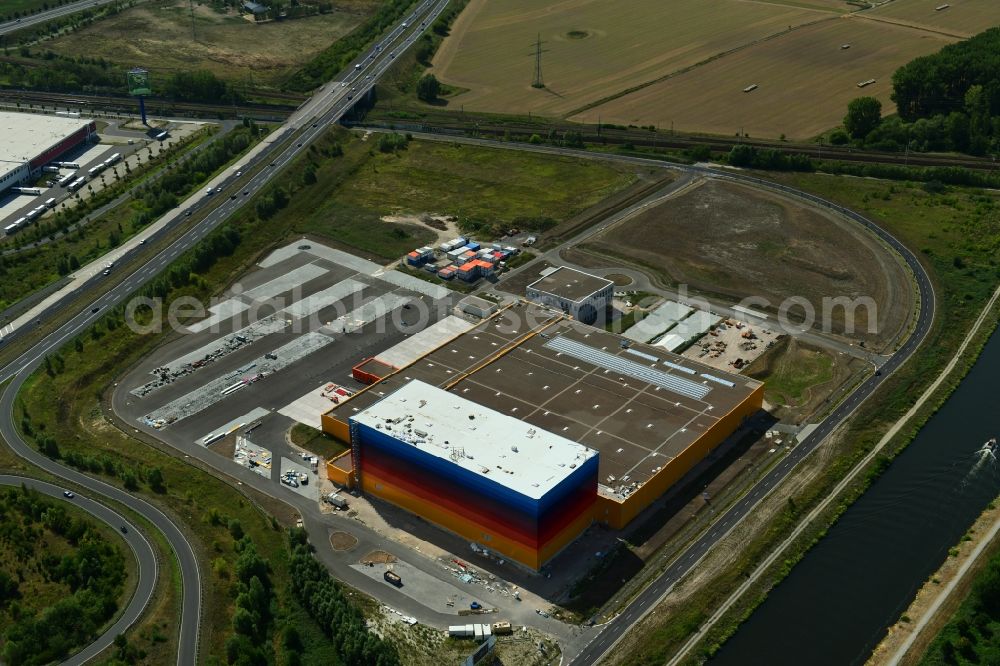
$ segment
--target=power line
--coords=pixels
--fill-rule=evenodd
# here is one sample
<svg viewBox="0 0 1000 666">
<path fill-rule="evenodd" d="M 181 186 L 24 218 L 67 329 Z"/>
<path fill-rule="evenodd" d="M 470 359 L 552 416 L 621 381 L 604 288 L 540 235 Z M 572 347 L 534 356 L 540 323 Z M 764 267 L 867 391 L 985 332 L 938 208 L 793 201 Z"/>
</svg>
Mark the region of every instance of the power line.
<svg viewBox="0 0 1000 666">
<path fill-rule="evenodd" d="M 547 52 L 548 51 L 541 48 L 544 43 L 540 38 L 540 33 L 539 33 L 536 40 L 535 47 L 535 60 L 534 77 L 532 87 L 540 89 L 545 87 L 545 86 L 542 74 L 542 68 L 541 57 L 543 52 Z"/>
</svg>

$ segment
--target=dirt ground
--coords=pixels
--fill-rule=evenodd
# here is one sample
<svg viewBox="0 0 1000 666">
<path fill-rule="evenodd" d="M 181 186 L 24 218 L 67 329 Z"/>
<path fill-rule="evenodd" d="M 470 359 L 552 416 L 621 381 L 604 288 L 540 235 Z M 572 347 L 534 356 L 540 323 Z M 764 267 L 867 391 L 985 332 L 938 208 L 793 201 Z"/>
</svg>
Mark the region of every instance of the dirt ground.
<svg viewBox="0 0 1000 666">
<path fill-rule="evenodd" d="M 425 212 L 417 214 L 406 214 L 402 213 L 384 216 L 380 220 L 389 223 L 397 223 L 414 225 L 424 229 L 429 229 L 436 234 L 437 238 L 433 244 L 437 245 L 451 240 L 461 235 L 457 222 L 453 216 Z M 426 220 L 430 220 L 433 224 L 428 224 Z"/>
<path fill-rule="evenodd" d="M 886 3 L 865 16 L 872 19 L 891 20 L 932 31 L 939 31 L 965 38 L 969 37 L 989 27 L 1000 24 L 1000 4 L 993 0 L 962 0 L 958 2 L 946 3 L 941 0 L 908 0 Z M 940 11 L 935 9 L 944 4 L 951 4 L 947 9 Z"/>
<path fill-rule="evenodd" d="M 374 630 L 382 636 L 390 638 L 398 647 L 403 666 L 439 666 L 443 664 L 459 664 L 474 651 L 477 645 L 474 641 L 450 638 L 443 632 L 421 625 L 409 626 L 391 613 L 385 611 L 382 617 L 375 620 Z M 546 666 L 560 664 L 561 657 L 558 645 L 547 635 L 532 628 L 516 627 L 512 636 L 497 636 L 495 656 L 499 665 L 510 666 Z"/>
<path fill-rule="evenodd" d="M 361 23 L 376 5 L 370 0 L 346 0 L 339 2 L 332 13 L 299 19 L 254 24 L 241 18 L 236 12 L 221 13 L 204 4 L 197 4 L 194 10 L 195 39 L 192 39 L 192 21 L 187 0 L 156 0 L 133 7 L 74 32 L 46 42 L 46 48 L 63 55 L 99 58 L 127 67 L 141 66 L 149 69 L 154 79 L 167 77 L 170 73 L 196 67 L 206 69 L 227 80 L 244 82 L 256 86 L 277 84 L 317 53 Z"/>
<path fill-rule="evenodd" d="M 386 564 L 396 562 L 396 557 L 382 550 L 376 550 L 370 552 L 360 559 L 360 563 L 365 564 L 373 563 L 378 564 Z"/>
<path fill-rule="evenodd" d="M 824 308 L 829 314 L 829 330 L 877 346 L 893 339 L 904 326 L 911 310 L 912 294 L 909 278 L 898 258 L 873 239 L 844 220 L 771 193 L 758 191 L 739 185 L 710 180 L 684 194 L 608 230 L 585 244 L 583 249 L 617 258 L 650 269 L 671 284 L 686 284 L 691 291 L 738 301 L 745 299 L 755 309 L 777 314 L 786 299 L 802 299 L 815 311 L 817 327 L 822 327 Z M 854 333 L 845 329 L 845 307 L 824 306 L 824 297 L 853 299 L 870 298 L 876 306 L 875 333 L 869 333 L 868 308 L 854 308 Z M 793 321 L 804 313 L 803 306 L 797 305 L 786 310 Z"/>
<path fill-rule="evenodd" d="M 358 539 L 355 536 L 343 531 L 336 531 L 330 534 L 330 539 L 331 547 L 336 551 L 345 551 L 354 547 L 358 543 Z"/>
<path fill-rule="evenodd" d="M 683 356 L 696 360 L 715 368 L 729 372 L 741 373 L 755 360 L 765 353 L 777 340 L 779 333 L 769 328 L 753 327 L 746 323 L 731 319 L 727 319 L 682 353 Z"/>
<path fill-rule="evenodd" d="M 631 0 L 625 12 L 618 3 L 593 0 L 472 0 L 456 21 L 450 35 L 434 57 L 434 73 L 446 84 L 469 90 L 449 100 L 449 105 L 474 110 L 562 115 L 614 93 L 656 79 L 674 71 L 691 66 L 717 54 L 815 20 L 839 15 L 827 9 L 735 0 Z M 534 45 L 538 37 L 543 41 L 542 68 L 545 88 L 532 88 Z"/>
<path fill-rule="evenodd" d="M 753 137 L 808 139 L 841 124 L 848 102 L 862 94 L 856 83 L 873 78 L 877 82 L 864 88 L 863 94 L 874 96 L 882 102 L 884 115 L 893 112 L 891 77 L 895 69 L 916 57 L 932 53 L 955 41 L 954 37 L 879 21 L 831 16 L 829 20 L 802 27 L 678 73 L 669 78 L 573 116 L 572 120 L 624 124 L 672 126 L 677 130 L 732 136 L 740 130 Z M 743 89 L 753 84 L 759 87 L 746 94 Z M 909 1 L 889 3 L 893 5 L 908 6 Z"/>
</svg>

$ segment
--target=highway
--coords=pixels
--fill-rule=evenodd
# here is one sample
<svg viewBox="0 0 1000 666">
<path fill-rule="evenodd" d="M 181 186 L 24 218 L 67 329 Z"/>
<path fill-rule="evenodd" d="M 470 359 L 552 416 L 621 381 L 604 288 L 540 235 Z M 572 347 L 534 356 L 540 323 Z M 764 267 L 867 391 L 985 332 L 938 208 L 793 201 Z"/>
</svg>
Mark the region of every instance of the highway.
<svg viewBox="0 0 1000 666">
<path fill-rule="evenodd" d="M 95 641 L 63 662 L 64 666 L 77 666 L 90 660 L 112 644 L 117 635 L 123 633 L 137 621 L 152 598 L 158 573 L 155 552 L 145 535 L 132 523 L 120 514 L 103 504 L 79 495 L 69 499 L 64 496 L 64 488 L 39 480 L 18 476 L 0 475 L 0 485 L 15 487 L 23 486 L 58 500 L 71 503 L 106 524 L 120 535 L 132 550 L 137 562 L 137 587 L 119 618 Z M 123 533 L 119 530 L 124 526 L 127 531 Z"/>
<path fill-rule="evenodd" d="M 51 9 L 0 24 L 0 36 L 4 35 L 81 11 L 85 9 L 116 2 L 118 0 L 82 0 Z"/>
<path fill-rule="evenodd" d="M 324 86 L 279 129 L 272 134 L 270 143 L 242 166 L 247 173 L 259 166 L 264 167 L 252 176 L 228 176 L 224 188 L 240 185 L 230 199 L 219 193 L 208 197 L 201 190 L 181 204 L 177 210 L 194 209 L 205 216 L 182 235 L 143 263 L 123 280 L 108 289 L 74 317 L 35 344 L 0 371 L 0 383 L 9 381 L 0 397 L 0 434 L 16 453 L 29 462 L 98 496 L 118 502 L 142 516 L 164 535 L 176 555 L 183 584 L 183 592 L 177 665 L 198 663 L 199 631 L 201 612 L 202 580 L 201 567 L 187 538 L 174 522 L 153 505 L 120 489 L 51 460 L 29 446 L 14 427 L 14 405 L 22 385 L 48 354 L 56 351 L 104 315 L 105 310 L 122 302 L 144 284 L 155 277 L 180 255 L 195 245 L 251 199 L 287 164 L 294 159 L 359 101 L 405 49 L 411 46 L 447 5 L 447 0 L 427 0 L 382 39 L 382 48 L 374 47 L 364 52 L 334 82 Z M 36 316 L 42 322 L 64 310 L 81 291 L 98 286 L 99 274 L 71 285 L 59 299 Z M 137 245 L 131 251 L 136 257 L 152 255 L 152 245 Z M 142 585 L 155 585 L 155 571 L 143 568 Z M 21 326 L 7 338 L 31 335 L 31 326 Z M 161 230 L 153 239 L 170 232 L 169 226 Z M 185 218 L 177 214 L 176 223 L 182 223 Z"/>
</svg>

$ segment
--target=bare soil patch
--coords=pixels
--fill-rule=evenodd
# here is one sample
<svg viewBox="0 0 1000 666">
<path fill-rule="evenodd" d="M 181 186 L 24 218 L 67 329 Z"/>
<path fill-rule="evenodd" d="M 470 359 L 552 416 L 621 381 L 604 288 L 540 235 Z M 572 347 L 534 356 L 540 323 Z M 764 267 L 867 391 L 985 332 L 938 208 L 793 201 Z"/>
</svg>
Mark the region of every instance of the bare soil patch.
<svg viewBox="0 0 1000 666">
<path fill-rule="evenodd" d="M 350 549 L 357 545 L 358 539 L 353 535 L 347 532 L 341 531 L 336 531 L 330 534 L 331 547 L 336 551 L 345 551 Z"/>
<path fill-rule="evenodd" d="M 826 20 L 759 42 L 573 116 L 572 120 L 626 124 L 672 126 L 680 131 L 710 133 L 730 136 L 741 130 L 752 137 L 810 138 L 841 123 L 849 101 L 863 94 L 878 97 L 886 113 L 896 110 L 891 100 L 891 75 L 898 67 L 916 57 L 931 53 L 956 40 L 951 36 L 853 17 Z M 856 83 L 870 79 L 877 81 L 861 90 Z M 758 86 L 751 92 L 743 92 L 750 85 Z"/>
<path fill-rule="evenodd" d="M 278 84 L 316 54 L 361 23 L 375 5 L 369 0 L 348 0 L 339 3 L 331 13 L 299 19 L 254 24 L 243 19 L 235 12 L 221 13 L 201 4 L 195 9 L 195 40 L 192 36 L 190 8 L 187 0 L 156 0 L 133 7 L 74 32 L 46 42 L 46 48 L 63 55 L 102 59 L 127 67 L 141 66 L 149 69 L 155 81 L 173 72 L 194 69 L 207 69 L 225 79 L 255 86 Z"/>
<path fill-rule="evenodd" d="M 434 73 L 447 84 L 469 90 L 449 100 L 449 105 L 477 110 L 560 115 L 633 86 L 646 83 L 720 53 L 800 25 L 837 14 L 826 7 L 807 7 L 735 0 L 631 0 L 625 12 L 619 3 L 590 0 L 472 0 L 456 21 L 450 35 L 434 57 Z M 543 42 L 543 89 L 533 88 L 533 46 L 539 35 Z"/>
<path fill-rule="evenodd" d="M 793 297 L 810 306 L 820 322 L 824 308 L 829 312 L 830 331 L 877 344 L 891 340 L 903 326 L 911 311 L 912 295 L 908 276 L 898 258 L 873 238 L 842 219 L 777 195 L 730 183 L 708 180 L 705 184 L 610 229 L 585 244 L 585 249 L 640 265 L 671 284 L 686 284 L 691 290 L 738 301 L 754 296 L 754 308 L 777 313 L 782 303 Z M 878 331 L 868 333 L 868 308 L 854 308 L 854 333 L 847 332 L 845 308 L 824 305 L 823 298 L 871 299 L 877 308 L 871 319 Z M 804 305 L 789 308 L 790 319 L 805 313 Z"/>
<path fill-rule="evenodd" d="M 397 561 L 396 557 L 382 550 L 374 550 L 365 555 L 359 562 L 363 564 L 389 564 Z"/>
</svg>

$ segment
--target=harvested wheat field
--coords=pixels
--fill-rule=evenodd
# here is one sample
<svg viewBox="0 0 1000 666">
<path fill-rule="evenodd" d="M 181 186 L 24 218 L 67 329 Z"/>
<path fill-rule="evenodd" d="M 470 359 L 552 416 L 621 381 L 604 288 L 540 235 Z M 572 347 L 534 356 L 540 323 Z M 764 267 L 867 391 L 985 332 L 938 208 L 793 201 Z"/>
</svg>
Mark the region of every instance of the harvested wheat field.
<svg viewBox="0 0 1000 666">
<path fill-rule="evenodd" d="M 849 101 L 863 94 L 880 98 L 887 114 L 895 110 L 890 98 L 892 72 L 915 57 L 931 53 L 956 40 L 945 35 L 850 16 L 807 26 L 724 57 L 574 116 L 573 120 L 595 122 L 599 118 L 606 122 L 671 127 L 679 131 L 732 135 L 741 129 L 752 137 L 777 137 L 783 134 L 792 139 L 808 139 L 840 124 Z M 876 82 L 861 89 L 856 84 L 873 78 Z M 743 92 L 749 85 L 758 85 L 752 92 Z"/>
<path fill-rule="evenodd" d="M 610 229 L 584 244 L 583 250 L 633 263 L 651 270 L 670 283 L 688 285 L 692 290 L 738 301 L 750 297 L 760 298 L 753 307 L 775 313 L 784 300 L 794 296 L 809 301 L 817 314 L 823 312 L 823 298 L 852 298 L 871 297 L 877 306 L 878 334 L 867 335 L 867 312 L 862 308 L 856 311 L 856 335 L 874 342 L 891 339 L 903 326 L 913 303 L 909 278 L 900 261 L 874 239 L 842 219 L 777 195 L 710 179 L 702 185 Z M 833 332 L 843 332 L 843 308 L 831 308 Z"/>
<path fill-rule="evenodd" d="M 157 0 L 133 7 L 74 32 L 46 42 L 45 48 L 60 54 L 75 57 L 99 58 L 126 67 L 145 66 L 156 79 L 180 70 L 205 69 L 224 79 L 260 86 L 277 86 L 300 66 L 358 25 L 370 14 L 376 3 L 371 0 L 349 0 L 337 4 L 337 9 L 331 13 L 303 18 L 254 24 L 233 12 L 221 13 L 204 4 L 195 6 L 195 39 L 192 39 L 192 21 L 187 0 Z"/>
<path fill-rule="evenodd" d="M 451 106 L 462 105 L 467 110 L 564 115 L 608 96 L 654 80 L 717 55 L 802 25 L 840 15 L 828 9 L 732 0 L 631 0 L 626 4 L 596 0 L 471 0 L 434 59 L 434 73 L 445 83 L 469 90 L 451 99 Z M 544 43 L 542 59 L 544 89 L 533 88 L 534 44 L 539 34 Z"/>
<path fill-rule="evenodd" d="M 895 0 L 863 15 L 871 18 L 897 22 L 922 28 L 927 30 L 944 32 L 957 37 L 968 37 L 1000 24 L 1000 2 L 995 0 L 919 0 Z M 945 4 L 950 5 L 945 9 L 939 11 L 935 9 Z"/>
</svg>

